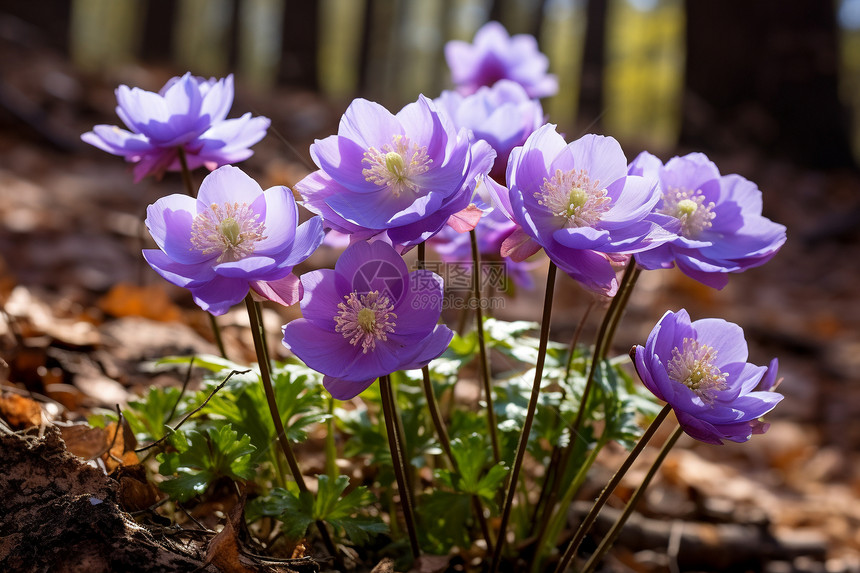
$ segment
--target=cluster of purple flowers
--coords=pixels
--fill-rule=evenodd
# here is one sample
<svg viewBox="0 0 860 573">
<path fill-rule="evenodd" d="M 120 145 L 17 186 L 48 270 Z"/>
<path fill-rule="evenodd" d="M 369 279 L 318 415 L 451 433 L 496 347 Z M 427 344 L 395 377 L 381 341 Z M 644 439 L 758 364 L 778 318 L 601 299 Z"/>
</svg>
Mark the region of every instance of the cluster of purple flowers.
<svg viewBox="0 0 860 573">
<path fill-rule="evenodd" d="M 233 78 L 203 80 L 189 74 L 170 80 L 158 94 L 120 85 L 117 113 L 130 131 L 102 124 L 82 136 L 85 141 L 136 164 L 135 179 L 203 165 L 214 171 L 204 179 L 197 198 L 171 194 L 148 207 L 146 224 L 159 249 L 144 250 L 146 261 L 166 280 L 189 289 L 196 303 L 213 314 L 222 314 L 252 291 L 286 306 L 301 301 L 303 316 L 284 327 L 284 344 L 310 366 L 325 374 L 325 385 L 335 398 L 350 399 L 379 377 L 400 369 L 421 367 L 444 352 L 453 334 L 439 320 L 443 287 L 441 278 L 424 270 L 408 273 L 401 254 L 430 239 L 446 258 L 463 261 L 468 255 L 465 232 L 476 228 L 482 252 L 507 258 L 514 269 L 542 248 L 552 262 L 588 289 L 611 296 L 617 291 L 616 269 L 619 263 L 638 264 L 642 269 L 677 268 L 704 284 L 722 289 L 729 275 L 769 261 L 785 241 L 785 228 L 761 216 L 761 193 L 754 184 L 737 175 L 723 176 L 702 153 L 677 157 L 664 164 L 646 152 L 629 164 L 616 139 L 592 134 L 568 143 L 545 118 L 538 98 L 556 93 L 558 84 L 532 36 L 511 36 L 495 21 L 478 31 L 473 43 L 449 42 L 446 55 L 456 89 L 431 100 L 422 95 L 395 114 L 371 101 L 356 98 L 343 115 L 336 134 L 311 144 L 310 155 L 318 168 L 295 185 L 304 206 L 317 216 L 300 225 L 293 193 L 282 185 L 265 190 L 232 164 L 251 156 L 250 146 L 262 139 L 270 121 L 263 117 L 226 119 L 233 97 Z M 688 433 L 704 441 L 741 440 L 763 427 L 755 421 L 778 402 L 777 393 L 752 391 L 764 371 L 746 363 L 746 347 L 738 327 L 714 320 L 691 323 L 684 311 L 664 316 L 645 346 L 636 350 L 636 366 L 646 385 L 659 397 L 673 404 Z M 332 270 L 316 270 L 297 278 L 292 271 L 321 245 L 326 230 L 346 234 L 351 243 Z"/>
</svg>

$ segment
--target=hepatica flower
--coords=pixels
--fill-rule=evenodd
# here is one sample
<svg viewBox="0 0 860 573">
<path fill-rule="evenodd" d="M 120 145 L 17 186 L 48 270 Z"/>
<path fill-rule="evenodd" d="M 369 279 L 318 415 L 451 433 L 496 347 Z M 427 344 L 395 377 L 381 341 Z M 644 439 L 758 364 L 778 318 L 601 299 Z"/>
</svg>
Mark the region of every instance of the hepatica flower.
<svg viewBox="0 0 860 573">
<path fill-rule="evenodd" d="M 300 297 L 300 283 L 292 273 L 293 267 L 306 259 L 321 243 L 324 236 L 321 219 L 315 217 L 297 227 L 298 217 L 297 206 L 290 190 L 282 185 L 263 191 L 257 183 L 239 169 L 231 166 L 224 166 L 209 174 L 203 181 L 197 199 L 181 194 L 174 194 L 160 199 L 148 207 L 146 225 L 159 248 L 143 250 L 143 255 L 152 268 L 168 281 L 181 287 L 188 288 L 197 304 L 214 315 L 221 315 L 247 295 L 250 289 L 265 297 L 285 305 L 294 304 Z"/>
<path fill-rule="evenodd" d="M 510 80 L 500 80 L 491 87 L 480 87 L 474 94 L 467 96 L 451 91 L 444 91 L 435 101 L 439 107 L 447 111 L 457 128 L 465 127 L 471 130 L 475 138 L 486 141 L 496 152 L 496 159 L 490 174 L 497 179 L 503 179 L 510 152 L 516 147 L 523 145 L 528 136 L 544 124 L 544 115 L 542 107 L 538 100 L 530 98 L 522 86 Z"/>
<path fill-rule="evenodd" d="M 487 274 L 496 272 L 496 268 L 486 266 L 497 264 L 502 243 L 516 228 L 516 224 L 511 221 L 499 210 L 493 209 L 482 217 L 475 228 L 479 251 L 482 257 L 481 263 L 485 266 Z M 472 258 L 470 237 L 468 233 L 460 233 L 449 226 L 427 241 L 439 255 L 443 262 L 454 264 L 471 264 Z M 518 286 L 528 289 L 534 288 L 534 282 L 530 272 L 537 264 L 530 262 L 516 262 L 508 258 L 502 259 L 504 266 L 504 280 L 511 279 Z"/>
<path fill-rule="evenodd" d="M 453 336 L 451 329 L 437 323 L 441 313 L 442 297 L 442 279 L 430 271 L 418 270 L 409 273 L 404 261 L 390 245 L 381 241 L 354 243 L 343 252 L 333 270 L 326 269 L 309 272 L 301 276 L 305 294 L 301 303 L 303 318 L 291 321 L 284 328 L 283 344 L 310 367 L 324 374 L 324 385 L 334 398 L 344 400 L 354 397 L 373 383 L 377 378 L 399 370 L 420 368 L 443 353 Z"/>
<path fill-rule="evenodd" d="M 660 320 L 648 337 L 645 347 L 637 346 L 632 351 L 636 369 L 645 386 L 659 398 L 672 406 L 679 422 L 686 433 L 697 440 L 714 444 L 722 444 L 724 440 L 739 442 L 747 441 L 753 433 L 762 433 L 768 428 L 759 419 L 784 398 L 781 394 L 769 390 L 774 386 L 777 364 L 775 359 L 768 368 L 747 363 L 748 351 L 743 330 L 735 324 L 719 319 L 704 319 L 691 322 L 688 313 L 682 309 L 676 313 L 669 311 Z"/>
<path fill-rule="evenodd" d="M 786 228 L 762 216 L 762 194 L 755 184 L 738 175 L 720 175 L 718 169 L 704 154 L 696 153 L 671 159 L 665 166 L 653 155 L 643 151 L 631 164 L 630 173 L 660 178 L 662 196 L 655 208 L 657 212 L 671 217 L 680 223 L 680 229 L 676 238 L 657 248 L 635 255 L 639 265 L 647 269 L 670 268 L 675 264 L 687 275 L 709 286 L 720 289 L 728 283 L 728 273 L 737 273 L 763 264 L 775 255 L 786 239 Z"/>
<path fill-rule="evenodd" d="M 96 125 L 93 130 L 82 135 L 84 141 L 114 155 L 124 156 L 127 162 L 136 163 L 134 170 L 135 183 L 150 174 L 161 176 L 166 171 L 180 171 L 179 148 L 183 149 L 190 169 L 205 166 L 211 170 L 223 165 L 243 161 L 254 153 L 248 148 L 263 138 L 271 121 L 266 117 L 253 117 L 248 113 L 239 118 L 226 119 L 233 101 L 234 91 L 232 74 L 220 80 L 199 78 L 187 73 L 183 76 L 173 78 L 157 93 L 122 85 L 116 90 L 118 115 L 130 131 L 109 125 Z"/>
<path fill-rule="evenodd" d="M 533 36 L 524 34 L 515 35 L 511 37 L 501 24 L 493 21 L 487 23 L 478 30 L 472 44 L 461 41 L 449 41 L 445 47 L 445 56 L 452 75 L 452 80 L 459 92 L 467 95 L 475 92 L 482 86 L 491 86 L 501 79 L 509 79 L 521 85 L 532 99 L 555 95 L 558 90 L 557 76 L 547 73 L 549 62 L 547 57 L 538 50 L 537 41 Z"/>
<path fill-rule="evenodd" d="M 382 234 L 402 252 L 423 241 L 439 231 L 452 215 L 468 207 L 479 176 L 487 174 L 496 154 L 483 140 L 471 145 L 466 129 L 457 131 L 446 114 L 439 112 L 431 100 L 420 96 L 418 101 L 409 104 L 395 115 L 378 104 L 362 99 L 353 101 L 341 120 L 337 134 L 315 142 L 310 149 L 312 158 L 320 169 L 306 177 L 296 185 L 308 209 L 322 216 L 327 227 L 352 236 L 351 240 L 361 240 Z"/>
<path fill-rule="evenodd" d="M 673 237 L 671 217 L 650 213 L 660 197 L 655 180 L 637 176 L 628 176 L 626 159 L 617 141 L 610 137 L 587 135 L 569 144 L 555 131 L 555 125 L 547 124 L 530 136 L 523 146 L 512 151 L 507 170 L 507 190 L 487 179 L 495 203 L 520 227 L 502 244 L 502 255 L 521 261 L 543 248 L 551 260 L 562 270 L 591 290 L 614 296 L 618 286 L 612 262 L 634 253 L 652 248 Z"/>
</svg>

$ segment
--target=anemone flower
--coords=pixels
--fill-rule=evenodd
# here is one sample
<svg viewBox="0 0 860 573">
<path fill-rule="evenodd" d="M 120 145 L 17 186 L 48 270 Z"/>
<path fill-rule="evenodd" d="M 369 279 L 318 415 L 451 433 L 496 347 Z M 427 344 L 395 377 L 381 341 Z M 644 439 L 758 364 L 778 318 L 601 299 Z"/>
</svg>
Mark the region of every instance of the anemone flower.
<svg viewBox="0 0 860 573">
<path fill-rule="evenodd" d="M 736 273 L 764 264 L 776 254 L 786 240 L 786 228 L 762 216 L 762 193 L 755 184 L 738 175 L 721 175 L 715 164 L 703 154 L 695 153 L 673 158 L 664 166 L 657 157 L 643 151 L 630 165 L 629 173 L 659 178 L 662 195 L 655 207 L 655 212 L 671 217 L 681 225 L 676 238 L 654 249 L 636 255 L 637 264 L 646 269 L 670 268 L 676 264 L 683 273 L 706 285 L 719 289 L 727 285 L 729 273 Z"/>
<path fill-rule="evenodd" d="M 82 140 L 109 153 L 124 157 L 129 163 L 135 163 L 134 176 L 137 183 L 150 173 L 160 178 L 164 171 L 181 171 L 180 150 L 184 153 L 189 169 L 205 166 L 211 171 L 220 166 L 245 160 L 254 153 L 248 148 L 263 138 L 271 122 L 266 117 L 252 117 L 249 112 L 239 118 L 226 119 L 233 101 L 234 91 L 232 74 L 220 80 L 199 78 L 187 73 L 182 76 L 173 78 L 157 93 L 121 85 L 116 91 L 118 105 L 116 109 L 117 114 L 130 131 L 111 125 L 96 125 L 93 130 L 82 135 Z"/>
<path fill-rule="evenodd" d="M 454 335 L 446 326 L 437 324 L 442 306 L 442 279 L 431 271 L 417 270 L 409 273 L 406 264 L 390 244 L 380 241 L 372 242 L 355 242 L 342 253 L 333 270 L 327 269 L 313 271 L 300 276 L 305 293 L 301 303 L 303 318 L 291 321 L 284 328 L 283 344 L 306 364 L 324 375 L 324 385 L 335 399 L 347 400 L 362 392 L 378 378 L 399 370 L 420 368 L 443 353 Z"/>
<path fill-rule="evenodd" d="M 512 151 L 507 170 L 507 189 L 486 179 L 494 203 L 519 226 L 503 243 L 501 254 L 520 262 L 542 248 L 559 268 L 591 290 L 612 296 L 618 289 L 613 263 L 628 258 L 630 254 L 653 248 L 674 237 L 671 217 L 651 213 L 660 197 L 655 180 L 627 174 L 627 161 L 617 141 L 610 137 L 587 135 L 569 144 L 555 131 L 555 125 L 547 124 L 531 135 L 523 146 Z"/>
<path fill-rule="evenodd" d="M 738 325 L 719 319 L 704 319 L 691 322 L 688 313 L 682 309 L 676 313 L 669 310 L 650 333 L 645 346 L 634 346 L 632 353 L 636 370 L 646 387 L 660 399 L 666 402 L 672 407 L 683 430 L 693 438 L 711 444 L 722 444 L 724 440 L 744 443 L 755 433 L 763 433 L 768 427 L 759 420 L 763 415 L 771 411 L 783 398 L 781 394 L 770 391 L 774 386 L 777 364 L 775 359 L 768 368 L 747 363 L 748 351 L 743 331 Z"/>
<path fill-rule="evenodd" d="M 478 179 L 490 172 L 495 152 L 483 141 L 471 143 L 467 130 L 456 130 L 447 114 L 439 112 L 431 100 L 421 95 L 417 101 L 407 105 L 395 115 L 380 105 L 363 99 L 354 99 L 342 117 L 337 134 L 315 142 L 310 148 L 311 156 L 319 169 L 295 185 L 307 208 L 323 217 L 326 227 L 350 235 L 351 240 L 363 240 L 383 234 L 402 253 L 432 236 L 444 227 L 451 216 L 469 207 Z"/>
<path fill-rule="evenodd" d="M 458 91 L 466 95 L 473 93 L 483 86 L 492 86 L 499 80 L 508 79 L 520 84 L 532 99 L 555 95 L 558 91 L 558 82 L 556 76 L 548 73 L 549 59 L 539 51 L 536 39 L 532 35 L 522 34 L 511 36 L 499 22 L 491 21 L 482 26 L 476 33 L 472 43 L 454 40 L 447 43 L 445 47 L 445 56 L 452 75 L 452 80 Z"/>
<path fill-rule="evenodd" d="M 171 283 L 190 290 L 195 302 L 213 315 L 221 315 L 245 297 L 251 289 L 262 296 L 286 305 L 296 303 L 301 296 L 300 283 L 292 272 L 293 267 L 306 259 L 322 242 L 324 235 L 321 218 L 315 217 L 298 226 L 298 210 L 292 193 L 287 187 L 277 186 L 263 191 L 255 181 L 239 169 L 231 166 L 224 166 L 209 174 L 203 181 L 197 199 L 181 194 L 174 194 L 160 199 L 147 208 L 146 226 L 159 248 L 143 250 L 144 258 L 156 272 Z"/>
<path fill-rule="evenodd" d="M 544 113 L 539 100 L 529 98 L 525 89 L 520 85 L 510 80 L 500 80 L 491 87 L 482 86 L 473 94 L 466 96 L 454 91 L 444 91 L 435 101 L 438 107 L 447 111 L 456 127 L 470 129 L 476 139 L 485 141 L 496 151 L 496 158 L 490 175 L 496 179 L 503 180 L 510 153 L 515 147 L 523 145 L 528 136 L 544 124 Z"/>
</svg>

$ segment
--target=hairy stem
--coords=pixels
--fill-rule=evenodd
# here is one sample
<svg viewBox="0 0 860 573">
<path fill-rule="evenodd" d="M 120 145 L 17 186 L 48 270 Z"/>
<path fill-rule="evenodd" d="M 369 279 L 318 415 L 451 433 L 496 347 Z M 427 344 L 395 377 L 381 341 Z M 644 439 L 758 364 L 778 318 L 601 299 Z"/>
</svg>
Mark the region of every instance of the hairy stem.
<svg viewBox="0 0 860 573">
<path fill-rule="evenodd" d="M 556 573 L 561 573 L 568 567 L 585 536 L 596 519 L 601 509 L 606 503 L 623 477 L 637 458 L 671 410 L 671 406 L 665 405 L 648 427 L 624 461 L 604 488 L 592 507 L 579 526 L 557 566 Z"/>
<path fill-rule="evenodd" d="M 481 305 L 482 294 L 481 289 L 481 260 L 475 230 L 469 230 L 473 263 L 473 287 L 476 315 L 476 329 L 478 341 L 482 380 L 487 409 L 488 432 L 489 434 L 495 463 L 500 463 L 500 450 L 497 432 L 497 422 L 494 410 L 494 405 L 492 389 L 492 379 L 483 324 L 483 311 Z"/>
<path fill-rule="evenodd" d="M 393 391 L 389 375 L 379 377 L 381 397 L 388 441 L 403 514 L 413 558 L 419 559 L 420 553 L 410 488 L 408 484 L 406 464 L 403 451 L 403 447 L 395 419 L 396 413 Z"/>
<path fill-rule="evenodd" d="M 548 341 L 554 286 L 557 266 L 550 262 L 548 273 L 541 325 L 539 347 L 537 361 L 535 368 L 535 376 L 525 419 L 514 461 L 508 481 L 508 485 L 499 527 L 499 532 L 490 569 L 490 573 L 496 573 L 500 563 L 506 537 L 508 524 L 517 487 L 519 475 L 526 452 L 529 434 L 533 423 L 539 395 Z"/>
<path fill-rule="evenodd" d="M 591 573 L 614 542 L 623 526 L 629 518 L 635 507 L 667 455 L 684 431 L 679 426 L 662 447 L 657 457 L 640 485 L 633 494 L 622 513 L 583 568 L 583 573 Z"/>
<path fill-rule="evenodd" d="M 278 409 L 271 378 L 269 359 L 267 354 L 258 306 L 249 293 L 245 299 L 251 325 L 251 330 L 262 382 L 277 438 L 286 459 L 292 475 L 298 487 L 301 492 L 309 491 L 289 441 Z M 326 548 L 335 559 L 339 569 L 343 569 L 343 565 L 328 531 L 324 523 L 317 521 L 316 525 Z"/>
</svg>

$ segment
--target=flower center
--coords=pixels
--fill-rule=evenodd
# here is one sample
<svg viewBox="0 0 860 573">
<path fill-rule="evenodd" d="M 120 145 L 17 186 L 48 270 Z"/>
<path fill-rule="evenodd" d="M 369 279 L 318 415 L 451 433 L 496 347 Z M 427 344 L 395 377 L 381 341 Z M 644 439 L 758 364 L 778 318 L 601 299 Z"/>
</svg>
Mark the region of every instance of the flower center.
<svg viewBox="0 0 860 573">
<path fill-rule="evenodd" d="M 396 198 L 407 189 L 413 192 L 418 192 L 418 184 L 414 181 L 415 177 L 428 171 L 433 160 L 427 155 L 427 148 L 410 142 L 406 136 L 396 135 L 392 138 L 392 143 L 383 145 L 381 151 L 371 146 L 363 155 L 362 164 L 366 166 L 362 171 L 366 181 L 380 186 L 389 188 Z"/>
<path fill-rule="evenodd" d="M 366 294 L 358 295 L 355 291 L 345 296 L 345 301 L 338 304 L 338 312 L 334 319 L 336 324 L 335 331 L 341 333 L 354 347 L 360 343 L 364 354 L 371 350 L 375 350 L 377 340 L 387 340 L 388 333 L 394 332 L 396 315 L 393 311 L 393 305 L 386 295 L 380 295 L 378 291 L 372 291 Z"/>
<path fill-rule="evenodd" d="M 696 238 L 705 230 L 712 226 L 712 221 L 716 215 L 713 211 L 715 202 L 704 203 L 705 197 L 701 190 L 692 191 L 674 188 L 670 188 L 662 196 L 662 206 L 657 212 L 680 219 L 682 235 L 687 238 Z"/>
<path fill-rule="evenodd" d="M 257 242 L 265 239 L 265 224 L 258 221 L 260 215 L 253 212 L 247 204 L 236 203 L 220 205 L 213 203 L 208 210 L 199 213 L 192 222 L 191 245 L 205 255 L 218 254 L 217 263 L 237 261 L 253 253 Z"/>
<path fill-rule="evenodd" d="M 700 397 L 705 404 L 713 405 L 716 391 L 725 391 L 728 387 L 726 380 L 727 373 L 721 372 L 714 362 L 718 353 L 713 348 L 690 338 L 684 338 L 681 349 L 675 347 L 672 351 L 672 356 L 667 365 L 667 371 L 669 378 L 685 385 Z"/>
<path fill-rule="evenodd" d="M 552 214 L 563 219 L 565 227 L 585 227 L 594 226 L 605 212 L 610 208 L 611 199 L 607 194 L 606 189 L 601 189 L 598 180 L 592 181 L 584 170 L 563 171 L 558 168 L 551 179 L 544 179 L 539 192 L 534 193 L 534 197 L 538 200 L 538 204 L 546 208 Z"/>
</svg>

